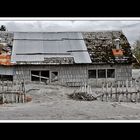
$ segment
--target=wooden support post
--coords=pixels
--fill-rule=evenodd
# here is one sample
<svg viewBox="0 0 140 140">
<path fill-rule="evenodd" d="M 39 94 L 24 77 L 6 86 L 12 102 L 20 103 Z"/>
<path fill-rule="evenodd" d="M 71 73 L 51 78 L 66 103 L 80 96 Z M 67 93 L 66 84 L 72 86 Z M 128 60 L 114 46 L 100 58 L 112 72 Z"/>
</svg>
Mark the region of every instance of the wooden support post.
<svg viewBox="0 0 140 140">
<path fill-rule="evenodd" d="M 113 86 L 113 83 L 111 83 L 111 89 L 110 98 L 112 102 L 112 100 L 113 88 L 112 90 Z"/>
<path fill-rule="evenodd" d="M 86 87 L 86 83 L 85 81 L 84 91 L 85 93 L 87 88 Z"/>
<path fill-rule="evenodd" d="M 140 92 L 138 92 L 138 97 L 139 95 L 138 99 L 138 102 L 140 102 Z"/>
<path fill-rule="evenodd" d="M 2 81 L 0 81 L 0 92 L 2 92 Z"/>
<path fill-rule="evenodd" d="M 2 82 L 0 80 L 0 92 L 2 92 Z"/>
<path fill-rule="evenodd" d="M 132 100 L 132 93 L 131 91 L 129 98 L 130 103 Z"/>
<path fill-rule="evenodd" d="M 107 96 L 108 97 L 107 93 L 108 94 L 106 91 L 105 96 L 106 103 L 108 101 L 107 98 L 108 100 Z"/>
<path fill-rule="evenodd" d="M 132 79 L 130 82 L 130 91 L 129 89 L 130 93 L 133 92 L 132 87 Z"/>
<path fill-rule="evenodd" d="M 25 95 L 24 92 L 22 96 L 23 96 L 22 100 L 24 104 L 25 96 Z"/>
<path fill-rule="evenodd" d="M 9 90 L 8 89 L 8 81 L 5 81 L 5 91 Z"/>
<path fill-rule="evenodd" d="M 5 101 L 4 92 L 3 94 L 2 92 L 2 102 L 4 105 Z"/>
<path fill-rule="evenodd" d="M 126 80 L 126 92 L 128 92 L 128 80 Z"/>
<path fill-rule="evenodd" d="M 138 102 L 137 91 L 135 94 L 135 101 Z"/>
<path fill-rule="evenodd" d="M 104 82 L 102 82 L 102 91 L 103 95 L 101 97 L 101 101 L 103 101 L 104 95 Z"/>
<path fill-rule="evenodd" d="M 120 99 L 121 93 L 119 91 L 118 96 L 118 103 L 120 103 Z"/>
<path fill-rule="evenodd" d="M 120 90 L 120 82 L 119 80 L 117 86 L 118 84 L 118 90 L 117 90 L 119 94 Z"/>
<path fill-rule="evenodd" d="M 89 93 L 92 94 L 92 89 L 90 84 Z"/>
<path fill-rule="evenodd" d="M 117 88 L 118 84 L 116 80 L 115 83 L 115 98 L 116 102 L 118 98 L 117 95 L 118 94 L 117 91 L 118 93 Z"/>
<path fill-rule="evenodd" d="M 110 86 L 111 86 L 109 81 L 108 84 L 108 101 L 110 101 Z"/>
<path fill-rule="evenodd" d="M 20 103 L 20 95 L 22 94 L 18 93 L 18 103 Z"/>
<path fill-rule="evenodd" d="M 126 102 L 128 102 L 128 92 L 126 92 Z"/>
<path fill-rule="evenodd" d="M 106 80 L 106 103 L 108 100 L 108 82 Z"/>
<path fill-rule="evenodd" d="M 13 103 L 13 93 L 11 93 L 11 103 Z"/>
<path fill-rule="evenodd" d="M 4 90 L 4 82 L 2 80 L 2 103 L 4 104 L 5 103 Z"/>
<path fill-rule="evenodd" d="M 122 101 L 124 101 L 124 91 L 125 93 L 124 88 L 125 84 L 122 80 Z"/>
<path fill-rule="evenodd" d="M 135 98 L 136 103 L 138 101 L 137 98 L 138 100 L 137 96 L 137 92 L 136 81 L 134 81 L 134 86 Z"/>
<path fill-rule="evenodd" d="M 133 81 L 131 79 L 130 84 L 130 101 L 132 101 L 132 94 L 133 90 L 132 89 L 133 85 Z"/>
<path fill-rule="evenodd" d="M 126 102 L 128 102 L 128 91 L 129 93 L 128 88 L 128 80 L 126 80 Z"/>
<path fill-rule="evenodd" d="M 117 99 L 118 97 L 118 102 L 120 102 L 120 98 L 121 90 L 121 84 L 119 80 L 118 82 L 118 94 L 116 95 L 118 95 Z"/>
<path fill-rule="evenodd" d="M 15 102 L 18 103 L 18 96 L 16 92 L 15 97 Z"/>
<path fill-rule="evenodd" d="M 2 80 L 2 92 L 4 92 L 4 82 Z"/>
</svg>

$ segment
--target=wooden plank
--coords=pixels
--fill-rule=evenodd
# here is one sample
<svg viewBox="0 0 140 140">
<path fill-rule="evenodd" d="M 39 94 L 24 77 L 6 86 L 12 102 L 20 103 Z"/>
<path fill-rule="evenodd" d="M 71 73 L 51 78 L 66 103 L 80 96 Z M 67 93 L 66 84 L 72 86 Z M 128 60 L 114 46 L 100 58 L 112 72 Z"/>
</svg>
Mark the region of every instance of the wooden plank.
<svg viewBox="0 0 140 140">
<path fill-rule="evenodd" d="M 110 98 L 111 102 L 112 100 L 113 88 L 112 90 L 113 86 L 112 88 L 113 84 L 111 81 L 111 85 L 110 89 L 111 87 L 110 94 Z"/>
<path fill-rule="evenodd" d="M 102 82 L 102 91 L 103 95 L 101 97 L 101 101 L 105 100 L 104 99 L 104 92 L 105 94 L 104 89 L 105 84 L 106 83 Z"/>
<path fill-rule="evenodd" d="M 48 80 L 50 79 L 47 77 L 40 76 L 32 74 L 33 77 L 37 77 Z"/>
<path fill-rule="evenodd" d="M 122 99 L 124 102 L 124 94 L 125 90 L 124 89 L 125 83 L 126 82 L 122 81 Z"/>
<path fill-rule="evenodd" d="M 116 80 L 115 83 L 115 99 L 117 102 L 118 96 L 117 97 L 118 92 L 117 94 L 118 91 L 117 90 L 118 84 Z"/>
</svg>

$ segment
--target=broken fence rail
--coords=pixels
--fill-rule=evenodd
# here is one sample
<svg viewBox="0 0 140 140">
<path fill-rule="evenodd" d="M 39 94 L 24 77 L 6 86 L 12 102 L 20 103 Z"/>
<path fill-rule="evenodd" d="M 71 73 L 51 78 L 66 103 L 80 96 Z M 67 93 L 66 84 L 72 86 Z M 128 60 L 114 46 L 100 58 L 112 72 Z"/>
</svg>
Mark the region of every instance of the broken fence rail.
<svg viewBox="0 0 140 140">
<path fill-rule="evenodd" d="M 126 80 L 124 81 L 117 81 L 109 82 L 111 81 L 103 82 L 102 85 L 102 94 L 103 95 L 99 96 L 102 101 L 109 101 L 126 102 L 140 102 L 140 82 L 135 80 Z"/>
<path fill-rule="evenodd" d="M 6 103 L 23 103 L 27 101 L 26 93 L 25 88 L 25 86 L 23 82 L 19 82 L 7 81 L 0 81 L 0 102 L 1 104 Z"/>
</svg>

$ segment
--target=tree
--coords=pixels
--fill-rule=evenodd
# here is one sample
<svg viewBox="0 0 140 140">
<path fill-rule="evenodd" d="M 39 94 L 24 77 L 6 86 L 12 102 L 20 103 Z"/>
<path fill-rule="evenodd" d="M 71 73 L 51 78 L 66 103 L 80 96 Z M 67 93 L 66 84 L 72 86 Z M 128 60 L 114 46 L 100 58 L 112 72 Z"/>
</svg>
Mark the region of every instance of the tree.
<svg viewBox="0 0 140 140">
<path fill-rule="evenodd" d="M 1 31 L 6 31 L 6 26 L 5 25 L 1 25 L 0 30 Z"/>
<path fill-rule="evenodd" d="M 136 40 L 134 44 L 133 43 L 133 48 L 132 52 L 134 56 L 135 56 L 139 63 L 140 61 L 140 40 Z"/>
</svg>

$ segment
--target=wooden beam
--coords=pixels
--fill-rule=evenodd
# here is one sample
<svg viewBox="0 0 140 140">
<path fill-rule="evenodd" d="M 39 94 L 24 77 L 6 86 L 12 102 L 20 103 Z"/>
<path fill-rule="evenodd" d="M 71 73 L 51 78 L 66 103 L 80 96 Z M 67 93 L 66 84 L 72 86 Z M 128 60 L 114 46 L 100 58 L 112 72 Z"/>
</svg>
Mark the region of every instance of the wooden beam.
<svg viewBox="0 0 140 140">
<path fill-rule="evenodd" d="M 49 80 L 49 78 L 45 77 L 32 74 L 33 77 L 38 77 L 44 79 Z"/>
</svg>

